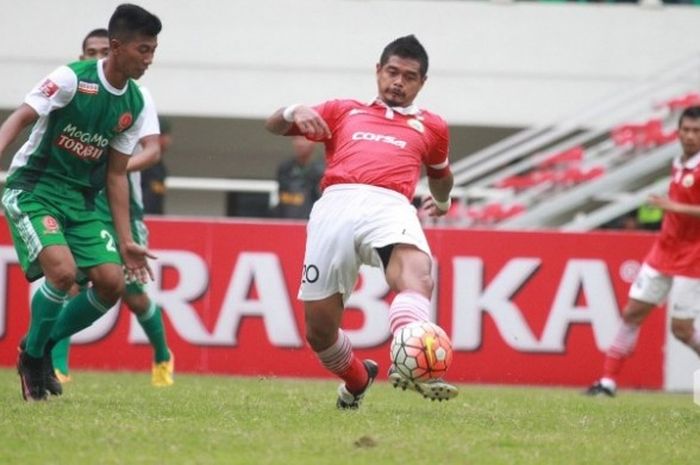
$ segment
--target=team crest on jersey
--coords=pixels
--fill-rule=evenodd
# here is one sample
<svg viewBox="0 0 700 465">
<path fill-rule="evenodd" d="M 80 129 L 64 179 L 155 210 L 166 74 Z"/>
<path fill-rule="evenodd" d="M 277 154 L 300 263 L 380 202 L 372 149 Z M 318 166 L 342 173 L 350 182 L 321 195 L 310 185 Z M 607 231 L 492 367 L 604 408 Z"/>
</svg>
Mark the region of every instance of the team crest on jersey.
<svg viewBox="0 0 700 465">
<path fill-rule="evenodd" d="M 54 234 L 59 232 L 59 225 L 56 219 L 51 216 L 46 215 L 42 221 L 44 228 L 44 234 Z"/>
<path fill-rule="evenodd" d="M 133 115 L 129 112 L 124 112 L 119 118 L 116 130 L 116 132 L 122 132 L 130 126 L 133 120 Z"/>
<path fill-rule="evenodd" d="M 421 133 L 423 133 L 425 129 L 424 125 L 420 120 L 416 119 L 410 119 L 406 122 L 410 127 Z"/>
<path fill-rule="evenodd" d="M 689 188 L 693 186 L 694 184 L 694 178 L 693 174 L 689 173 L 682 177 L 681 183 L 684 187 Z"/>
<path fill-rule="evenodd" d="M 82 81 L 81 80 L 78 84 L 78 89 L 77 87 L 78 92 L 90 95 L 94 95 L 98 94 L 99 88 L 98 84 Z"/>
<path fill-rule="evenodd" d="M 49 79 L 46 79 L 39 88 L 40 92 L 48 98 L 51 98 L 58 91 L 59 87 L 58 85 Z"/>
</svg>

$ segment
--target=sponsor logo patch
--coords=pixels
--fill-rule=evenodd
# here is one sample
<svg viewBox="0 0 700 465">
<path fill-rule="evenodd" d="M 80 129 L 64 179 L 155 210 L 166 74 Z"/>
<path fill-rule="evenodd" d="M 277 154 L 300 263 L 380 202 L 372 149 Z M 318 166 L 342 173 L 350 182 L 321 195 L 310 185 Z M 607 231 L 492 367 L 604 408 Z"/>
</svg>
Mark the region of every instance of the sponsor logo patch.
<svg viewBox="0 0 700 465">
<path fill-rule="evenodd" d="M 99 88 L 98 84 L 82 81 L 81 80 L 78 84 L 78 89 L 77 87 L 78 92 L 90 95 L 94 95 L 98 94 Z"/>
<path fill-rule="evenodd" d="M 41 85 L 39 89 L 42 94 L 49 98 L 56 94 L 59 88 L 59 86 L 55 83 L 49 79 L 46 79 Z"/>
<path fill-rule="evenodd" d="M 352 140 L 359 140 L 379 142 L 390 144 L 403 149 L 405 148 L 407 144 L 406 141 L 398 139 L 393 136 L 389 135 L 385 135 L 359 131 L 360 132 L 355 132 L 352 136 Z"/>
<path fill-rule="evenodd" d="M 44 234 L 53 234 L 58 233 L 60 228 L 58 223 L 56 219 L 48 215 L 43 218 L 42 222 L 44 227 Z"/>
</svg>

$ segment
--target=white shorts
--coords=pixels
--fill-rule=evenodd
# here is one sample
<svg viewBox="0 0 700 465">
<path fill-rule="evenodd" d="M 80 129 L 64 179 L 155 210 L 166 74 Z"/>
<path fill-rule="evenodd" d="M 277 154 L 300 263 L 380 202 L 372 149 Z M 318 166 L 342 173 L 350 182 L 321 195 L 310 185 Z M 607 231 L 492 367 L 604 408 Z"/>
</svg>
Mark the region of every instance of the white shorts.
<svg viewBox="0 0 700 465">
<path fill-rule="evenodd" d="M 342 294 L 344 302 L 348 299 L 355 286 L 361 264 L 379 267 L 383 266 L 376 249 L 393 244 L 411 244 L 431 257 L 431 253 L 415 209 L 402 194 L 391 190 L 363 184 L 342 184 L 331 186 L 325 190 L 321 198 L 314 204 L 307 227 L 306 249 L 298 298 L 308 301 L 323 299 L 337 293 Z"/>
<path fill-rule="evenodd" d="M 671 317 L 678 319 L 693 319 L 700 315 L 700 278 L 667 275 L 644 263 L 629 291 L 629 298 L 657 305 L 661 304 L 668 296 L 668 309 Z"/>
</svg>

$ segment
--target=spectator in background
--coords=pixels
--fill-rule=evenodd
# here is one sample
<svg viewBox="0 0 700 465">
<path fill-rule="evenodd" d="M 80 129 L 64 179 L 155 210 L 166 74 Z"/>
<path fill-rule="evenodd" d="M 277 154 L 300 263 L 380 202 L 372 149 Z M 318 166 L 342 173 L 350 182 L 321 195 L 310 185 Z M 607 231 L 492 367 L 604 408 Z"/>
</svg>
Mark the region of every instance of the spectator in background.
<svg viewBox="0 0 700 465">
<path fill-rule="evenodd" d="M 160 134 L 161 158 L 157 164 L 141 172 L 141 179 L 143 210 L 145 214 L 156 214 L 160 215 L 164 213 L 164 200 L 166 192 L 165 180 L 167 176 L 167 170 L 165 165 L 163 156 L 172 142 L 171 125 L 168 119 L 159 116 Z"/>
<path fill-rule="evenodd" d="M 308 219 L 313 203 L 321 197 L 320 183 L 324 170 L 324 165 L 322 161 L 313 159 L 316 144 L 302 136 L 297 136 L 292 138 L 292 145 L 295 153 L 293 157 L 284 161 L 278 166 L 277 173 L 279 203 L 276 208 L 276 216 L 286 218 Z"/>
<path fill-rule="evenodd" d="M 637 211 L 636 223 L 637 222 L 639 229 L 654 231 L 657 231 L 661 229 L 661 225 L 663 218 L 663 210 L 659 207 L 647 204 L 642 204 Z"/>
</svg>

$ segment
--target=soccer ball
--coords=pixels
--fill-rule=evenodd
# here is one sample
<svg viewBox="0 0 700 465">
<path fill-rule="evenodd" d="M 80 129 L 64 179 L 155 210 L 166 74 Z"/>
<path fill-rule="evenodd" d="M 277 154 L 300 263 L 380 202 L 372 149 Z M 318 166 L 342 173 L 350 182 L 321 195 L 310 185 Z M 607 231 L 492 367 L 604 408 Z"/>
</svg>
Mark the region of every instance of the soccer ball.
<svg viewBox="0 0 700 465">
<path fill-rule="evenodd" d="M 444 330 L 435 324 L 427 321 L 422 321 L 409 324 L 398 331 L 393 339 L 391 346 L 391 359 L 394 369 L 403 377 L 412 381 L 423 381 L 444 376 L 450 365 L 453 357 L 451 342 Z"/>
</svg>

